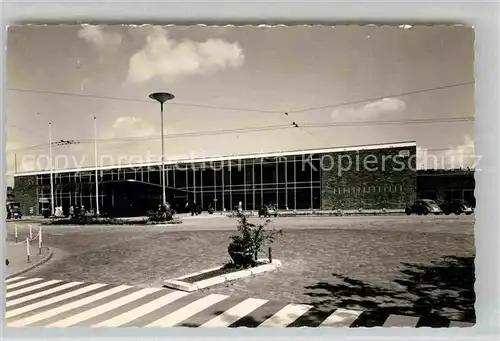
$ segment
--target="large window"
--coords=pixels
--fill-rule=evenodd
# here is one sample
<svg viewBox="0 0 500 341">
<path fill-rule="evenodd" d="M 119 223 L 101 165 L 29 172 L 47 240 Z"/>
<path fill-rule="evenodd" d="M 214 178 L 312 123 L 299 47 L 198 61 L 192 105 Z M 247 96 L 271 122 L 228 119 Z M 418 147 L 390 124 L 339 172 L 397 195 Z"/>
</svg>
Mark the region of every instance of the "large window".
<svg viewBox="0 0 500 341">
<path fill-rule="evenodd" d="M 204 210 L 217 199 L 216 210 L 233 210 L 241 202 L 245 210 L 257 210 L 264 204 L 276 204 L 282 210 L 321 208 L 321 193 L 319 163 L 319 155 L 312 158 L 313 168 L 307 158 L 300 156 L 275 157 L 213 162 L 195 165 L 196 170 L 190 165 L 167 165 L 165 174 L 167 186 L 185 191 L 185 196 L 203 205 Z M 56 187 L 54 195 L 56 203 L 66 206 L 73 205 L 82 205 L 90 209 L 95 207 L 95 172 L 90 171 L 57 174 L 54 178 Z M 113 193 L 106 189 L 107 184 L 112 186 L 111 182 L 124 181 L 131 179 L 161 185 L 161 166 L 152 166 L 140 168 L 103 170 L 98 173 L 100 188 L 100 201 L 104 208 L 130 199 L 129 194 L 120 199 L 120 193 L 115 190 Z M 37 177 L 40 197 L 50 197 L 50 176 L 46 174 Z M 159 198 L 157 189 L 147 196 Z"/>
</svg>

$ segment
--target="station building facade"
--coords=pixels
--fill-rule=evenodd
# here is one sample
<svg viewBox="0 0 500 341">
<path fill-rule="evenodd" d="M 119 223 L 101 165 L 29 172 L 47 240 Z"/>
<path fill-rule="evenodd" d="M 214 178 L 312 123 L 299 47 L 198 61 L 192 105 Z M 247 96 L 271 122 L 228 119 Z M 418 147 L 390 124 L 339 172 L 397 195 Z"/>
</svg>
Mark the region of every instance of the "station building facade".
<svg viewBox="0 0 500 341">
<path fill-rule="evenodd" d="M 180 211 L 187 201 L 199 203 L 205 210 L 210 203 L 218 211 L 235 209 L 240 202 L 245 211 L 258 210 L 262 205 L 276 204 L 280 210 L 335 209 L 382 209 L 403 208 L 414 200 L 417 193 L 416 142 L 400 142 L 388 144 L 307 150 L 188 160 L 165 163 L 165 182 L 167 201 Z M 161 163 L 109 166 L 94 168 L 58 170 L 16 174 L 14 188 L 16 197 L 26 214 L 32 206 L 36 214 L 40 214 L 43 207 L 50 207 L 51 193 L 50 179 L 52 174 L 54 204 L 66 210 L 71 206 L 82 205 L 88 210 L 95 210 L 97 197 L 100 212 L 115 216 L 141 216 L 161 203 Z M 96 176 L 98 187 L 96 194 Z"/>
</svg>

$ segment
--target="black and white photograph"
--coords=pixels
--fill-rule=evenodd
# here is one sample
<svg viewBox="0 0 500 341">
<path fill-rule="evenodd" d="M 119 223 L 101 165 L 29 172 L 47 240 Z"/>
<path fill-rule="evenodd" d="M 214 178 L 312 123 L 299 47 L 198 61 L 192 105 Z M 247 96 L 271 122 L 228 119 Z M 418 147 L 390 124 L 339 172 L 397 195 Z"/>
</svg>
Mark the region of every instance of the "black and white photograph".
<svg viewBox="0 0 500 341">
<path fill-rule="evenodd" d="M 83 25 L 12 25 L 7 30 L 6 59 L 6 159 L 5 326 L 14 328 L 119 327 L 261 328 L 325 328 L 390 327 L 469 328 L 475 326 L 475 175 L 481 171 L 481 156 L 475 153 L 474 28 L 460 25 L 342 25 L 338 26 L 204 25 Z"/>
</svg>

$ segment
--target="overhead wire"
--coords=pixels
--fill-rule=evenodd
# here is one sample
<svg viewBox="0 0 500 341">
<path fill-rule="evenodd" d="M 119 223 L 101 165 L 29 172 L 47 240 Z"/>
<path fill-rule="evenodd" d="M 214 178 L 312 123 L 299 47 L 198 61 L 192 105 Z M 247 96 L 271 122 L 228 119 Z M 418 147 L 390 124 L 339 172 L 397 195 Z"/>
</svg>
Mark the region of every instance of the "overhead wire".
<svg viewBox="0 0 500 341">
<path fill-rule="evenodd" d="M 54 95 L 86 98 L 90 98 L 107 100 L 111 100 L 127 102 L 147 103 L 152 104 L 157 103 L 150 100 L 146 100 L 130 98 L 125 98 L 108 96 L 85 94 L 81 94 L 65 92 L 61 92 L 42 90 L 27 89 L 13 88 L 9 88 L 8 91 L 35 93 Z M 199 107 L 202 108 L 211 109 L 228 110 L 235 111 L 258 112 L 263 113 L 282 114 L 282 111 L 268 110 L 254 109 L 250 108 L 234 107 L 223 106 L 209 105 L 190 103 L 176 102 L 168 102 L 169 106 Z"/>
<path fill-rule="evenodd" d="M 312 107 L 298 110 L 288 111 L 294 113 L 300 113 L 309 111 L 349 105 L 380 100 L 382 100 L 386 98 L 390 98 L 406 96 L 416 94 L 447 89 L 457 87 L 474 84 L 474 81 L 465 82 L 424 89 L 410 91 L 393 94 L 389 95 L 373 97 L 353 101 L 349 101 L 332 104 L 322 106 Z"/>
<path fill-rule="evenodd" d="M 310 124 L 302 126 L 312 128 L 319 127 L 336 127 L 372 125 L 405 124 L 411 124 L 456 122 L 473 121 L 474 117 L 454 117 L 456 118 L 425 119 L 403 120 L 379 121 L 357 121 L 332 123 Z M 164 138 L 168 139 L 186 137 L 191 137 L 228 134 L 237 133 L 242 133 L 257 132 L 271 130 L 280 130 L 284 129 L 297 128 L 297 125 L 289 125 L 284 124 L 280 125 L 253 127 L 215 130 L 209 131 L 188 132 L 184 133 L 170 134 L 165 135 Z M 148 136 L 117 137 L 111 138 L 96 138 L 97 142 L 116 142 L 139 141 L 161 139 L 160 135 Z M 47 147 L 48 143 L 38 145 L 8 150 L 6 151 L 13 152 L 34 149 Z M 83 139 L 75 141 L 79 144 L 94 143 L 95 139 Z"/>
<path fill-rule="evenodd" d="M 443 122 L 458 122 L 473 121 L 475 117 L 456 117 L 458 118 L 424 119 L 403 120 L 381 121 L 359 121 L 343 122 L 313 123 L 297 124 L 295 120 L 289 125 L 282 125 L 246 128 L 186 133 L 166 135 L 165 138 L 169 138 L 210 135 L 215 134 L 223 134 L 239 132 L 243 133 L 247 132 L 263 130 L 276 129 L 298 128 L 318 141 L 323 144 L 326 143 L 303 128 L 345 127 L 348 126 L 373 125 L 402 124 L 436 123 Z M 341 106 L 378 100 L 390 97 L 395 97 L 445 89 L 475 83 L 473 82 L 466 82 L 450 85 L 418 90 L 378 97 L 367 98 L 360 100 L 340 103 L 323 106 L 285 112 L 285 113 L 277 111 L 217 106 L 183 103 L 173 102 L 169 102 L 169 105 L 187 106 L 239 111 L 257 112 L 278 114 L 290 116 L 290 113 L 300 113 L 308 111 Z M 85 94 L 76 94 L 72 93 L 37 90 L 11 88 L 7 90 L 14 91 L 59 95 L 112 100 L 152 103 L 152 101 L 127 98 L 122 98 L 106 96 L 100 96 Z M 156 139 L 161 138 L 158 136 L 146 136 L 142 137 L 132 137 L 101 139 L 96 139 L 102 142 Z M 39 145 L 8 150 L 12 152 L 46 147 L 48 144 Z M 94 139 L 83 140 L 78 142 L 85 143 L 94 142 Z M 16 128 L 24 129 L 19 127 Z"/>
</svg>

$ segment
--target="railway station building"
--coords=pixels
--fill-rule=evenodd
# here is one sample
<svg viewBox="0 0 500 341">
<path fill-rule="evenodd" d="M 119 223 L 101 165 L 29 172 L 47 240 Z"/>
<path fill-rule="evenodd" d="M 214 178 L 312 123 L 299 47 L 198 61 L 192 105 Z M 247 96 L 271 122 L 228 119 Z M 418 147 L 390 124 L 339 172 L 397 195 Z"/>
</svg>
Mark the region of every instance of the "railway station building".
<svg viewBox="0 0 500 341">
<path fill-rule="evenodd" d="M 187 201 L 195 202 L 205 209 L 212 203 L 216 211 L 232 210 L 241 202 L 243 209 L 247 211 L 258 210 L 262 205 L 276 204 L 280 210 L 316 210 L 403 208 L 417 198 L 416 142 L 397 142 L 398 143 L 328 148 L 317 150 L 305 150 L 185 160 L 169 161 L 165 163 L 165 182 L 167 201 L 175 207 L 183 207 Z M 114 216 L 141 216 L 161 203 L 162 189 L 161 162 L 145 164 L 121 165 L 75 169 L 59 169 L 15 174 L 14 187 L 15 195 L 26 215 L 32 206 L 36 214 L 40 214 L 43 206 L 51 204 L 51 174 L 53 181 L 53 195 L 55 206 L 62 206 L 65 211 L 71 206 L 82 205 L 88 210 L 96 209 L 96 197 L 99 204 L 99 211 Z M 98 184 L 96 194 L 96 179 Z"/>
</svg>

